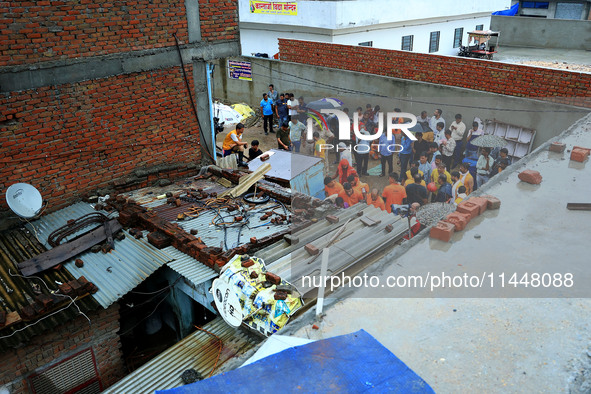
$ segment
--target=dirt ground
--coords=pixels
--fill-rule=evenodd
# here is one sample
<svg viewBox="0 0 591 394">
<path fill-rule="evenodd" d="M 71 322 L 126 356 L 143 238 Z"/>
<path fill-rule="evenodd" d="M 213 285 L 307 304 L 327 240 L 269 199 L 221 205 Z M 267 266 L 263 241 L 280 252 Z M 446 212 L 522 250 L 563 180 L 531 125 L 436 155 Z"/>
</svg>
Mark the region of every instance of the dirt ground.
<svg viewBox="0 0 591 394">
<path fill-rule="evenodd" d="M 268 150 L 277 148 L 276 134 L 265 135 L 263 131 L 262 122 L 260 119 L 254 126 L 246 127 L 245 131 L 243 135 L 243 141 L 249 142 L 249 147 L 252 140 L 258 140 L 260 143 L 260 148 L 263 152 Z M 360 178 L 362 182 L 367 183 L 371 188 L 376 187 L 381 192 L 385 186 L 387 186 L 389 182 L 387 177 L 371 176 L 361 176 Z M 231 131 L 235 126 L 226 126 L 224 132 L 225 133 L 219 133 L 216 137 L 217 146 L 221 147 L 222 144 L 227 132 Z M 333 153 L 329 153 L 329 174 L 336 174 L 336 163 L 335 165 L 336 155 Z M 369 170 L 381 164 L 379 160 L 374 160 L 370 158 L 368 166 L 368 170 Z M 396 158 L 394 158 L 394 172 L 400 172 L 400 166 Z M 276 125 L 273 130 L 277 130 Z"/>
</svg>

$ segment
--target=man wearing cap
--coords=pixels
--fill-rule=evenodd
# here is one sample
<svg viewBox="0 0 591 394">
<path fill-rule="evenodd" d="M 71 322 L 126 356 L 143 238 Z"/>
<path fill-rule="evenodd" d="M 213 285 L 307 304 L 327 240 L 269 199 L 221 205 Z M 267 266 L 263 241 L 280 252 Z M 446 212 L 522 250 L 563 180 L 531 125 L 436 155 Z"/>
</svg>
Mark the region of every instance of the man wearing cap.
<svg viewBox="0 0 591 394">
<path fill-rule="evenodd" d="M 346 159 L 349 163 L 353 163 L 353 161 L 350 148 L 343 142 L 338 143 L 338 150 L 340 157 L 340 159 Z"/>
<path fill-rule="evenodd" d="M 248 144 L 242 141 L 242 137 L 244 130 L 244 126 L 241 122 L 236 125 L 236 128 L 228 133 L 223 141 L 222 150 L 223 157 L 228 156 L 233 153 L 238 153 L 238 166 L 248 166 L 243 162 L 244 155 L 244 151 Z"/>
</svg>

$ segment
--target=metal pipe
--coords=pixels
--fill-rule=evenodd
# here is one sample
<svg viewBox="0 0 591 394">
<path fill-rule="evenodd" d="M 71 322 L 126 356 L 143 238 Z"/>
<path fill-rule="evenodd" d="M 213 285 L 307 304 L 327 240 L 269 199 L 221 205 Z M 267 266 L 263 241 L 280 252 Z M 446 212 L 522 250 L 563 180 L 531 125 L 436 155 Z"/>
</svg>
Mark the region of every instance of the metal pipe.
<svg viewBox="0 0 591 394">
<path fill-rule="evenodd" d="M 211 76 L 213 73 L 213 67 L 210 63 L 206 63 L 206 74 L 208 97 L 209 111 L 209 115 L 212 141 L 211 145 L 212 153 L 213 158 L 216 158 L 216 146 L 215 127 L 213 119 L 213 102 L 211 82 Z"/>
</svg>

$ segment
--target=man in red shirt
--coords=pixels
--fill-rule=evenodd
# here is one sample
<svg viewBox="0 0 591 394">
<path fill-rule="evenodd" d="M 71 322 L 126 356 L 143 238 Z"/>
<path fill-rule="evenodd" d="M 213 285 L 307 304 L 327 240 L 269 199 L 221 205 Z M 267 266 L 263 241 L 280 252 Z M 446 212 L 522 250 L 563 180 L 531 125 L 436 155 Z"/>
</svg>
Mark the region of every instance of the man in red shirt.
<svg viewBox="0 0 591 394">
<path fill-rule="evenodd" d="M 399 178 L 397 173 L 393 172 L 389 176 L 389 180 L 390 184 L 384 188 L 382 195 L 385 201 L 386 209 L 388 213 L 392 212 L 391 204 L 403 204 L 407 196 L 406 191 L 404 187 L 398 183 Z"/>
<path fill-rule="evenodd" d="M 347 182 L 343 184 L 344 190 L 339 193 L 338 197 L 341 197 L 344 201 L 346 203 L 350 206 L 354 205 L 361 201 L 364 201 L 363 195 L 359 192 L 354 190 L 350 183 Z"/>
</svg>

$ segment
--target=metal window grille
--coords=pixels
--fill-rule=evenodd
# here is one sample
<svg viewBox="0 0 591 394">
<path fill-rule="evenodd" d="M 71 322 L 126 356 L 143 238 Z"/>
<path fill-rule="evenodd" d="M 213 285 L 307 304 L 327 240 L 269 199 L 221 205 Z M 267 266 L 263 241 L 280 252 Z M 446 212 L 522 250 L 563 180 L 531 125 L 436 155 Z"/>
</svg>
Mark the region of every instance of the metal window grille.
<svg viewBox="0 0 591 394">
<path fill-rule="evenodd" d="M 407 36 L 403 36 L 402 39 L 401 48 L 402 50 L 411 51 L 413 50 L 413 35 L 409 35 Z"/>
<path fill-rule="evenodd" d="M 454 39 L 453 48 L 457 48 L 461 46 L 462 42 L 463 30 L 463 28 L 456 28 L 454 34 Z"/>
<path fill-rule="evenodd" d="M 84 394 L 89 394 L 100 393 L 102 390 L 95 359 L 92 349 L 88 349 L 82 351 L 55 364 L 39 372 L 32 375 L 28 378 L 32 392 L 36 394 L 58 394 L 62 393 L 69 394 L 77 393 Z"/>
<path fill-rule="evenodd" d="M 429 53 L 436 52 L 438 52 L 439 48 L 440 31 L 436 31 L 430 33 Z"/>
</svg>

